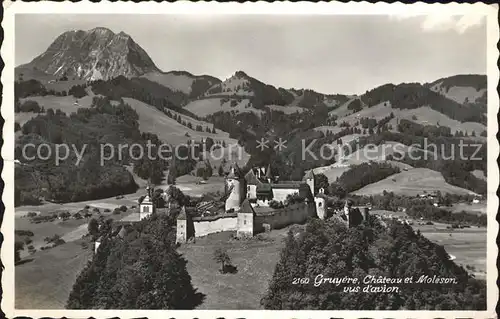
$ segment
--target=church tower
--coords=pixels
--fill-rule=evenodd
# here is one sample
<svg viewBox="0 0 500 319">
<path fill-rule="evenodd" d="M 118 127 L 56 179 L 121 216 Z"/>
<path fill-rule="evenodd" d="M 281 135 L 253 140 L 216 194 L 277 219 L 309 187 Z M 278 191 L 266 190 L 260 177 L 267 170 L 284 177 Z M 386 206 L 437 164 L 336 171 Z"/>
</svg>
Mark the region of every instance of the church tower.
<svg viewBox="0 0 500 319">
<path fill-rule="evenodd" d="M 176 233 L 176 243 L 186 243 L 188 238 L 188 217 L 184 206 L 183 206 L 177 218 Z"/>
<path fill-rule="evenodd" d="M 228 194 L 225 204 L 225 211 L 234 210 L 234 212 L 239 212 L 243 198 L 243 193 L 244 195 L 243 188 L 244 185 L 243 180 L 244 180 L 241 171 L 236 163 L 231 166 L 230 173 L 226 177 L 225 181 L 226 183 L 226 191 Z"/>
<path fill-rule="evenodd" d="M 314 197 L 316 208 L 317 217 L 323 220 L 326 219 L 326 204 L 324 190 L 323 188 L 320 188 L 318 192 L 317 196 Z"/>
<path fill-rule="evenodd" d="M 151 188 L 148 185 L 146 189 L 147 193 L 147 194 L 139 205 L 139 214 L 140 220 L 144 219 L 151 215 L 154 211 L 154 204 L 152 200 Z"/>
</svg>

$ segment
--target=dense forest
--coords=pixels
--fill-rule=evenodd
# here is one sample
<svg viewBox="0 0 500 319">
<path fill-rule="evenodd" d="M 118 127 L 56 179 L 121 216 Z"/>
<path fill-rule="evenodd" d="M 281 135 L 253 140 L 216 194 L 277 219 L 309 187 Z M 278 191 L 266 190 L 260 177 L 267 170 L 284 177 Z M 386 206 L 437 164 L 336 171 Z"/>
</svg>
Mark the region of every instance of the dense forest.
<svg viewBox="0 0 500 319">
<path fill-rule="evenodd" d="M 107 222 L 97 230 L 102 241 L 97 252 L 94 257 L 81 272 L 74 285 L 67 302 L 67 308 L 74 309 L 193 309 L 203 302 L 204 295 L 192 287 L 191 278 L 186 269 L 187 261 L 176 251 L 175 238 L 175 219 L 165 214 L 155 214 L 146 219 L 131 225 L 124 225 L 125 232 Z"/>
<path fill-rule="evenodd" d="M 459 75 L 451 76 L 450 77 L 439 79 L 430 84 L 425 85 L 428 87 L 436 84 L 441 83 L 441 87 L 448 91 L 450 87 L 455 87 L 453 86 L 462 87 L 472 87 L 478 91 L 482 89 L 487 89 L 487 79 L 486 75 L 470 74 L 463 74 Z"/>
<path fill-rule="evenodd" d="M 400 172 L 399 168 L 383 162 L 368 162 L 357 165 L 353 165 L 349 170 L 345 172 L 333 183 L 331 185 L 329 190 L 331 194 L 343 197 L 349 193 L 360 189 L 365 186 L 379 181 L 387 177 Z"/>
<path fill-rule="evenodd" d="M 474 310 L 484 310 L 486 306 L 486 285 L 484 281 L 474 279 L 464 269 L 448 259 L 448 255 L 443 247 L 433 243 L 407 225 L 389 221 L 386 228 L 373 216 L 369 221 L 355 228 L 348 228 L 334 220 L 325 221 L 311 220 L 304 231 L 295 235 L 290 231 L 266 293 L 260 302 L 266 309 L 277 310 L 311 309 L 334 310 L 387 310 L 408 309 L 451 310 L 455 309 Z M 379 293 L 345 292 L 344 288 L 354 285 L 325 283 L 315 287 L 315 277 L 320 274 L 326 277 L 348 277 L 357 278 L 361 282 L 366 275 L 399 278 L 413 277 L 414 282 L 397 284 L 399 292 Z M 457 284 L 447 284 L 415 283 L 421 275 L 456 278 Z M 308 284 L 304 281 L 294 284 L 294 278 L 310 278 Z M 373 284 L 379 288 L 384 285 Z"/>
<path fill-rule="evenodd" d="M 133 78 L 129 79 L 123 76 L 120 76 L 107 81 L 99 80 L 90 83 L 93 92 L 110 98 L 113 100 L 119 100 L 125 97 L 133 98 L 155 107 L 163 112 L 165 108 L 173 110 L 177 112 L 195 118 L 199 118 L 182 107 L 188 102 L 188 96 L 180 91 L 173 91 L 166 87 L 145 78 Z"/>
<path fill-rule="evenodd" d="M 146 156 L 138 156 L 139 150 L 124 148 L 118 155 L 118 144 L 127 145 L 137 144 L 142 145 L 144 150 L 148 149 L 148 140 L 151 144 L 151 154 L 159 154 L 154 150 L 162 143 L 155 134 L 139 132 L 138 115 L 131 107 L 123 102 L 113 105 L 108 98 L 94 97 L 91 109 L 82 108 L 68 116 L 60 111 L 47 110 L 45 114 L 35 117 L 22 126 L 23 135 L 16 141 L 16 158 L 26 165 L 16 165 L 16 204 L 34 204 L 39 197 L 60 202 L 75 201 L 110 197 L 125 193 L 136 192 L 137 186 L 132 176 L 122 165 L 134 164 L 134 172 L 143 178 L 158 184 L 164 178 L 163 172 L 168 166 L 168 162 L 159 158 L 153 161 Z M 56 164 L 55 149 L 63 143 L 71 148 L 67 158 Z M 35 148 L 27 147 L 25 159 L 22 155 L 22 148 L 30 143 L 35 145 L 46 144 L 50 146 L 44 149 L 43 159 L 37 158 Z M 178 160 L 176 164 L 178 172 L 191 171 L 196 162 L 189 160 Z M 77 166 L 77 156 L 73 150 L 84 153 Z M 186 148 L 183 153 L 190 154 Z M 101 162 L 101 158 L 109 159 Z M 35 157 L 32 161 L 27 159 Z"/>
</svg>

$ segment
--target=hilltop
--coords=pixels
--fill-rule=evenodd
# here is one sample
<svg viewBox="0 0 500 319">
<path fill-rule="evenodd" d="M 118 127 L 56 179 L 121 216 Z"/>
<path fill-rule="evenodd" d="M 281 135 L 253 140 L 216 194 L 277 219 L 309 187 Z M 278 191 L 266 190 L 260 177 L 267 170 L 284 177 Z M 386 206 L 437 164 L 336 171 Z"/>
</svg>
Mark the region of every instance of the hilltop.
<svg viewBox="0 0 500 319">
<path fill-rule="evenodd" d="M 242 71 L 238 71 L 233 75 L 225 80 L 210 87 L 202 96 L 186 105 L 186 108 L 192 112 L 201 116 L 206 116 L 221 111 L 250 112 L 261 115 L 267 109 L 284 112 L 286 114 L 298 112 L 299 113 L 309 110 L 313 110 L 319 107 L 326 107 L 332 109 L 337 107 L 347 99 L 346 95 L 338 94 L 327 95 L 306 89 L 287 89 L 280 87 L 276 87 L 262 82 Z"/>
</svg>

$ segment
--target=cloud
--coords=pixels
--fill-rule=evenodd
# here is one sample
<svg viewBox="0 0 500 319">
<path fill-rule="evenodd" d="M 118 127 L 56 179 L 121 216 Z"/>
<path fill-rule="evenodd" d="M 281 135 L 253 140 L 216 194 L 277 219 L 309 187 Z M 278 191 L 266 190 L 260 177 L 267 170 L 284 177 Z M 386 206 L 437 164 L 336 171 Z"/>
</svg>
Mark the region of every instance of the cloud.
<svg viewBox="0 0 500 319">
<path fill-rule="evenodd" d="M 451 15 L 449 14 L 436 12 L 434 13 L 425 15 L 417 13 L 406 13 L 390 16 L 391 19 L 399 21 L 409 19 L 416 19 L 420 20 L 420 26 L 423 31 L 428 32 L 446 31 L 453 30 L 460 34 L 462 34 L 471 28 L 482 25 L 485 21 L 485 15 L 478 13 L 474 13 L 458 15 Z"/>
</svg>

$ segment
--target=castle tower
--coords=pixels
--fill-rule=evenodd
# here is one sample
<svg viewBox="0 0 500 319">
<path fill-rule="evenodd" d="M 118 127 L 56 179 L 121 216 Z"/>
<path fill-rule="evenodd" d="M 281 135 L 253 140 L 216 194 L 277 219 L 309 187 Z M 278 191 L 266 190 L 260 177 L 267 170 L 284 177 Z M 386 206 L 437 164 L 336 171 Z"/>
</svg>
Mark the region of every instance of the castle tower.
<svg viewBox="0 0 500 319">
<path fill-rule="evenodd" d="M 254 217 L 255 213 L 248 199 L 245 199 L 241 205 L 241 209 L 237 215 L 237 238 L 246 238 L 253 237 L 254 233 Z"/>
<path fill-rule="evenodd" d="M 314 184 L 315 178 L 313 170 L 312 169 L 307 172 L 307 173 L 304 177 L 305 182 L 306 182 L 310 189 L 313 196 L 315 195 L 315 188 Z"/>
<path fill-rule="evenodd" d="M 243 198 L 244 190 L 243 192 L 244 183 L 244 179 L 238 166 L 235 162 L 231 167 L 230 173 L 226 177 L 226 181 L 225 179 L 228 195 L 225 205 L 225 211 L 234 210 L 234 212 L 239 212 L 240 208 Z"/>
<path fill-rule="evenodd" d="M 188 232 L 187 226 L 188 221 L 187 218 L 187 214 L 184 206 L 183 206 L 177 218 L 176 235 L 176 243 L 185 243 L 187 242 Z"/>
<path fill-rule="evenodd" d="M 271 183 L 272 181 L 271 169 L 271 165 L 270 164 L 267 166 L 266 173 L 266 179 L 268 183 Z"/>
<path fill-rule="evenodd" d="M 154 212 L 155 208 L 152 200 L 151 189 L 148 185 L 146 189 L 147 193 L 143 200 L 139 205 L 139 214 L 140 220 L 144 219 L 151 215 Z"/>
</svg>

